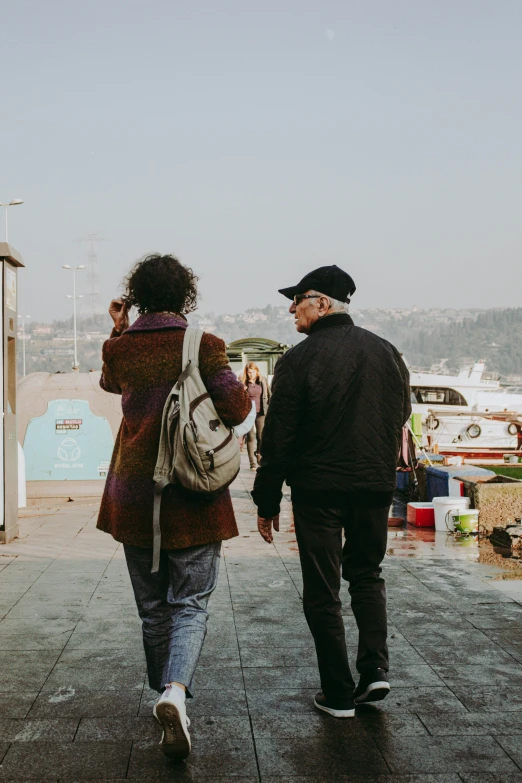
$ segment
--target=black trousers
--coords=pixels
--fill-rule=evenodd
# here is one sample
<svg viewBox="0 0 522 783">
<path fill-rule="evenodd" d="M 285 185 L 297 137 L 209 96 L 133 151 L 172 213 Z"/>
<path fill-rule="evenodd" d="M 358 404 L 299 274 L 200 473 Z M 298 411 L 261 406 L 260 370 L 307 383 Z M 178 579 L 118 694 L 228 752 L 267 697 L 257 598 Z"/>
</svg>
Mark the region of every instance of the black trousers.
<svg viewBox="0 0 522 783">
<path fill-rule="evenodd" d="M 348 662 L 345 633 L 339 596 L 341 576 L 348 581 L 352 607 L 359 633 L 357 661 L 356 665 L 359 672 L 375 668 L 388 669 L 386 590 L 380 567 L 386 551 L 389 505 L 382 509 L 357 506 L 342 508 L 315 508 L 293 501 L 296 536 L 299 550 L 304 585 L 303 596 L 304 613 L 314 639 L 323 693 L 330 697 L 343 699 L 352 697 L 354 682 Z M 342 541 L 343 529 L 345 536 L 344 547 Z"/>
</svg>

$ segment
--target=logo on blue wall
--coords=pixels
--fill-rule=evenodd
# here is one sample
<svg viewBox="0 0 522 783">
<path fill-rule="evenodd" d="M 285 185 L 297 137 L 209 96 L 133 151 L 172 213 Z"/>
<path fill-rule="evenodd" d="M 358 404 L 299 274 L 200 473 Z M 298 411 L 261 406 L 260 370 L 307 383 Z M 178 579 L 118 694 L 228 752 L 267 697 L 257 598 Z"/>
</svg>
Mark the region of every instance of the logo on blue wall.
<svg viewBox="0 0 522 783">
<path fill-rule="evenodd" d="M 26 477 L 28 481 L 55 480 L 83 480 L 104 479 L 107 475 L 113 448 L 113 437 L 108 420 L 104 417 L 95 416 L 91 411 L 88 402 L 84 400 L 55 400 L 48 403 L 47 411 L 43 416 L 31 419 L 28 426 L 23 449 L 26 463 Z"/>
</svg>

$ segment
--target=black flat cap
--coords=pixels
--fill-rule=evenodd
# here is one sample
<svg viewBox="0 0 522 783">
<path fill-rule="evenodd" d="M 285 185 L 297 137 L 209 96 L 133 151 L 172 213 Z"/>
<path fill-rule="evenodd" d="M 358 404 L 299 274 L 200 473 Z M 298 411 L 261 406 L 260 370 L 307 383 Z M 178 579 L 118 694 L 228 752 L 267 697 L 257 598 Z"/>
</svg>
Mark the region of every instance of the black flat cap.
<svg viewBox="0 0 522 783">
<path fill-rule="evenodd" d="M 341 269 L 336 265 L 321 267 L 307 274 L 300 282 L 293 286 L 287 288 L 279 289 L 279 293 L 292 300 L 296 294 L 304 293 L 309 290 L 314 290 L 339 301 L 346 302 L 350 302 L 350 297 L 356 291 L 356 287 L 352 277 Z"/>
</svg>

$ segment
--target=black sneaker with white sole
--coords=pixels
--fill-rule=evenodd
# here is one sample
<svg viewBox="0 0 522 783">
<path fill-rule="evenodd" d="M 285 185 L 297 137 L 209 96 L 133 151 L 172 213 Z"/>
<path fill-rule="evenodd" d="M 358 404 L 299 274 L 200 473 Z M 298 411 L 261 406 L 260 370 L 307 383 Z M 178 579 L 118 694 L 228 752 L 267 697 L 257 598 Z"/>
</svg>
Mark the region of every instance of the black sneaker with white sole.
<svg viewBox="0 0 522 783">
<path fill-rule="evenodd" d="M 385 698 L 388 694 L 390 690 L 387 673 L 385 670 L 379 668 L 363 672 L 360 677 L 359 683 L 354 693 L 354 698 L 355 704 L 364 704 L 379 701 Z"/>
<path fill-rule="evenodd" d="M 314 704 L 316 708 L 329 714 L 337 718 L 351 718 L 355 716 L 355 705 L 352 699 L 348 700 L 330 699 L 326 697 L 324 693 L 321 691 L 316 694 L 314 700 Z"/>
</svg>

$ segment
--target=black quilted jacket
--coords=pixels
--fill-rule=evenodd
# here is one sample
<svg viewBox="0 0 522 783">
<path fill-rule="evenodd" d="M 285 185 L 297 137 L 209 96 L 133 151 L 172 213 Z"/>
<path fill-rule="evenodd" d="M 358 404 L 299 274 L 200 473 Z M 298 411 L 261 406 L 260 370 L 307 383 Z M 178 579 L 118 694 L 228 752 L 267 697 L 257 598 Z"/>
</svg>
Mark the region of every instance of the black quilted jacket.
<svg viewBox="0 0 522 783">
<path fill-rule="evenodd" d="M 278 514 L 284 480 L 292 488 L 292 499 L 321 507 L 335 507 L 351 500 L 380 505 L 390 502 L 395 483 L 402 428 L 411 413 L 408 371 L 397 349 L 387 341 L 369 331 L 356 326 L 348 314 L 335 314 L 316 321 L 308 338 L 287 352 L 277 363 L 273 380 L 271 401 L 266 418 L 261 447 L 261 465 L 257 472 L 253 495 L 260 517 L 270 517 Z"/>
</svg>

